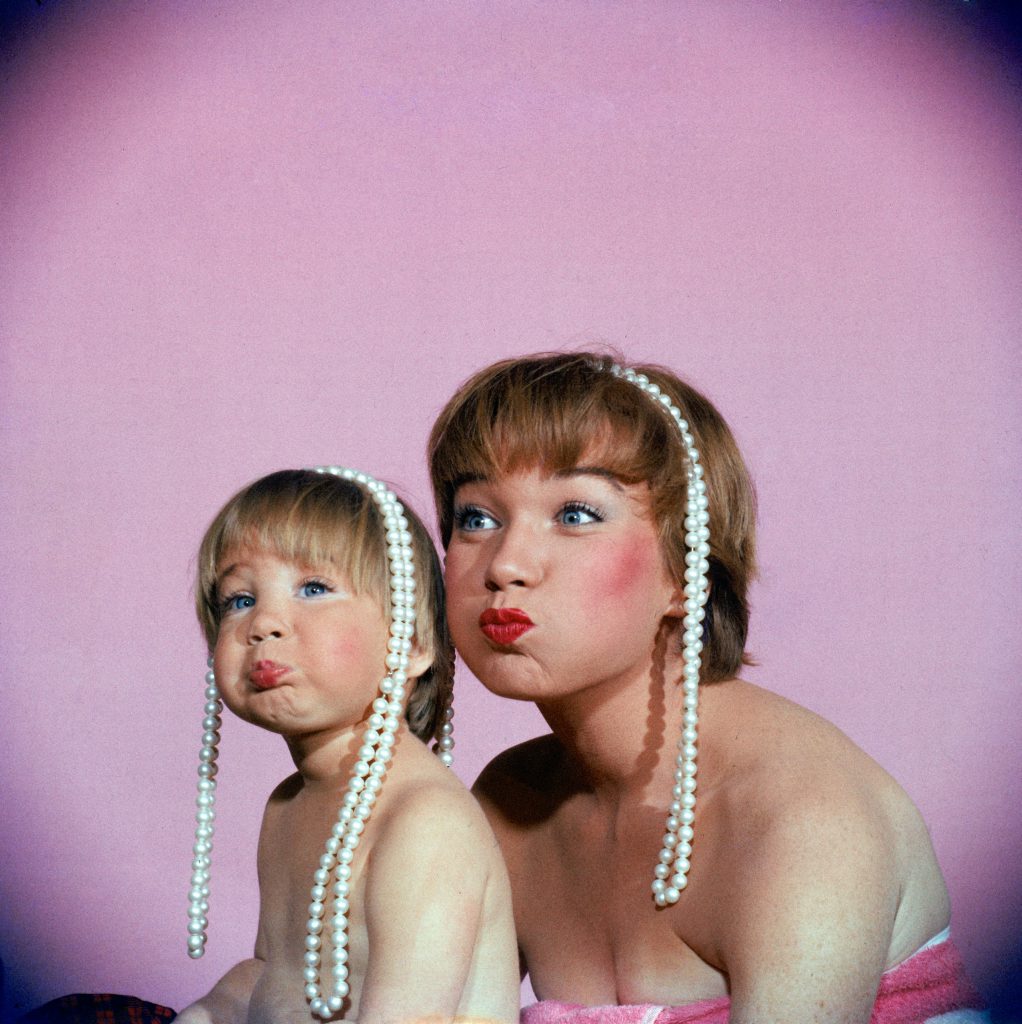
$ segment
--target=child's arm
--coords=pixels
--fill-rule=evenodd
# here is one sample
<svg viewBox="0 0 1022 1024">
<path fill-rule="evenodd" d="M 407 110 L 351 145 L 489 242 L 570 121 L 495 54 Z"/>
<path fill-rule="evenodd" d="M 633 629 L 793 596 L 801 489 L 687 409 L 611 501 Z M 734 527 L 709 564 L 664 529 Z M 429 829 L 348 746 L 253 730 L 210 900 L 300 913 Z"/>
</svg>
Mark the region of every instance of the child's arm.
<svg viewBox="0 0 1022 1024">
<path fill-rule="evenodd" d="M 499 1011 L 485 1014 L 493 1019 L 517 1020 L 518 983 L 508 884 L 494 839 L 478 807 L 463 794 L 432 789 L 407 795 L 393 811 L 371 850 L 366 889 L 366 917 L 371 955 L 360 1000 L 358 1024 L 398 1020 L 453 1019 L 466 997 L 483 988 Z"/>
<path fill-rule="evenodd" d="M 179 1024 L 244 1024 L 247 1018 L 251 994 L 264 966 L 264 960 L 253 958 L 241 962 L 227 972 L 208 994 L 184 1009 L 175 1019 Z"/>
</svg>

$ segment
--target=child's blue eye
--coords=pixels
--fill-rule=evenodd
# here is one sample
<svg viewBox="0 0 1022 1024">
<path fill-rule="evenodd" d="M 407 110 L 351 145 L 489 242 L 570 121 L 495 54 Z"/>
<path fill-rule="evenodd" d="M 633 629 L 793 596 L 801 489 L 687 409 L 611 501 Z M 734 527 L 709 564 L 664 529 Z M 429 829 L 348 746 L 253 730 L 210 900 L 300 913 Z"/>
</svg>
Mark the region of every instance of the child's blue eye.
<svg viewBox="0 0 1022 1024">
<path fill-rule="evenodd" d="M 466 532 L 472 532 L 494 528 L 497 524 L 495 519 L 483 510 L 475 506 L 465 506 L 454 510 L 454 521 L 457 529 Z"/>
<path fill-rule="evenodd" d="M 238 611 L 252 607 L 255 603 L 255 598 L 248 594 L 241 593 L 228 596 L 222 601 L 222 608 L 225 613 Z"/>
<path fill-rule="evenodd" d="M 320 580 L 308 580 L 302 584 L 299 590 L 300 595 L 304 597 L 318 597 L 331 592 L 332 588 L 327 584 Z"/>
<path fill-rule="evenodd" d="M 605 518 L 597 508 L 582 502 L 569 502 L 557 513 L 561 523 L 568 526 L 578 526 L 585 525 L 595 522 L 602 522 Z"/>
</svg>

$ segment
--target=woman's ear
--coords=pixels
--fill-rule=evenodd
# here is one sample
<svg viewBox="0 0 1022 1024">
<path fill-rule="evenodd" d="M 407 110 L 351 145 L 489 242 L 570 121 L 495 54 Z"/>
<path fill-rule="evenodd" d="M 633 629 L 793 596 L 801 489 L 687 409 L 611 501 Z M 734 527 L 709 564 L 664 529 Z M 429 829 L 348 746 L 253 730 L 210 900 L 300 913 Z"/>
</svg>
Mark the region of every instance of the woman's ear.
<svg viewBox="0 0 1022 1024">
<path fill-rule="evenodd" d="M 664 615 L 665 618 L 681 618 L 685 615 L 684 606 L 685 596 L 683 591 L 676 590 L 672 596 Z"/>
</svg>

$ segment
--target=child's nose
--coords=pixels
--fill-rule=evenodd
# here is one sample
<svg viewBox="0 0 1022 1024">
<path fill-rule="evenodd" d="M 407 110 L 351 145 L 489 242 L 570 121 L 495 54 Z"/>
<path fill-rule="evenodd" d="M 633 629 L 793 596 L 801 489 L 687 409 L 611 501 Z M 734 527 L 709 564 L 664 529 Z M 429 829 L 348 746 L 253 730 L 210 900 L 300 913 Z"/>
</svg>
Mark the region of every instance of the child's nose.
<svg viewBox="0 0 1022 1024">
<path fill-rule="evenodd" d="M 288 633 L 288 627 L 284 617 L 279 611 L 271 607 L 265 607 L 258 610 L 250 621 L 249 638 L 250 643 L 257 643 L 270 638 L 283 638 Z"/>
</svg>

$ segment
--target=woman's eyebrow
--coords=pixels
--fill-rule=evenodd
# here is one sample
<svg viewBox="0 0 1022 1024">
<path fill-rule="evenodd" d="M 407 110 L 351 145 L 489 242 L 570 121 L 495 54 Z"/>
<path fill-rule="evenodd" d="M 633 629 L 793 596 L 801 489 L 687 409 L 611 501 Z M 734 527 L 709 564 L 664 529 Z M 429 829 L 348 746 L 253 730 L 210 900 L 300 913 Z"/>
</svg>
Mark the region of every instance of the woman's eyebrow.
<svg viewBox="0 0 1022 1024">
<path fill-rule="evenodd" d="M 587 466 L 583 465 L 557 471 L 554 475 L 558 478 L 569 478 L 577 476 L 595 476 L 608 481 L 618 490 L 624 492 L 624 487 L 618 476 L 610 470 L 599 466 Z"/>
<path fill-rule="evenodd" d="M 481 473 L 467 473 L 455 477 L 452 482 L 452 493 L 456 493 L 460 488 L 469 484 L 478 483 L 485 483 L 489 482 L 489 477 Z"/>
</svg>

